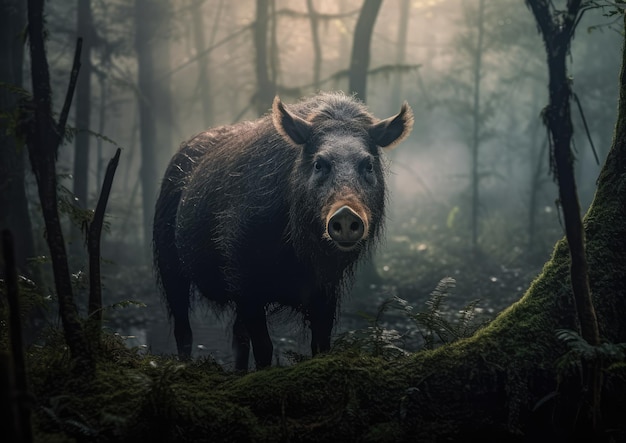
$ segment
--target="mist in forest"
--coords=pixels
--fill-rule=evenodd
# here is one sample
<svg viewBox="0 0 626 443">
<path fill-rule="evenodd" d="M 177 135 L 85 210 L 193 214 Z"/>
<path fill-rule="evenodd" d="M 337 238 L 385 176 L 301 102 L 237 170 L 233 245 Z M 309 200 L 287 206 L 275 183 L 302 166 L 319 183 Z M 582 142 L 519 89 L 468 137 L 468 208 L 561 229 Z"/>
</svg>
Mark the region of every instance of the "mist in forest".
<svg viewBox="0 0 626 443">
<path fill-rule="evenodd" d="M 420 306 L 443 277 L 454 277 L 458 283 L 451 299 L 458 307 L 480 298 L 486 315 L 493 315 L 523 294 L 528 283 L 549 257 L 555 241 L 563 236 L 545 126 L 540 115 L 548 100 L 546 57 L 543 42 L 525 2 L 516 0 L 383 0 L 372 32 L 365 97 L 360 96 L 378 119 L 392 116 L 406 100 L 416 114 L 412 135 L 388 156 L 390 204 L 384 241 L 372 260 L 377 275 L 359 275 L 352 297 L 341 306 L 347 317 L 339 326 L 347 329 L 358 323 L 358 312 L 372 312 L 384 297 L 396 295 Z M 173 338 L 152 339 L 148 322 L 163 325 L 168 321 L 150 268 L 151 218 L 159 187 L 168 162 L 183 141 L 211 127 L 255 119 L 269 110 L 275 94 L 287 105 L 318 91 L 350 91 L 350 69 L 357 21 L 364 1 L 286 0 L 229 1 L 221 0 L 136 0 L 132 1 L 47 2 L 48 49 L 55 108 L 58 112 L 64 97 L 77 36 L 84 38 L 82 68 L 70 122 L 77 134 L 60 149 L 58 168 L 64 187 L 82 208 L 95 208 L 107 163 L 119 145 L 123 149 L 107 211 L 108 228 L 103 237 L 105 298 L 143 300 L 154 310 L 132 309 L 110 324 L 124 333 L 138 335 L 137 343 L 173 353 Z M 587 12 L 578 26 L 569 60 L 576 103 L 573 107 L 577 184 L 582 207 L 586 210 L 593 197 L 597 176 L 611 143 L 617 107 L 617 81 L 620 57 L 620 27 L 600 9 Z M 45 256 L 44 228 L 38 208 L 35 180 L 27 175 L 29 204 L 36 249 Z M 80 231 L 65 217 L 66 236 L 76 252 L 72 272 L 79 274 L 85 267 Z M 210 323 L 199 302 L 196 322 Z M 23 85 L 31 85 L 26 59 Z M 195 345 L 210 340 L 199 331 Z M 220 322 L 216 330 L 221 339 L 224 328 Z M 218 345 L 206 351 L 219 355 Z"/>
</svg>

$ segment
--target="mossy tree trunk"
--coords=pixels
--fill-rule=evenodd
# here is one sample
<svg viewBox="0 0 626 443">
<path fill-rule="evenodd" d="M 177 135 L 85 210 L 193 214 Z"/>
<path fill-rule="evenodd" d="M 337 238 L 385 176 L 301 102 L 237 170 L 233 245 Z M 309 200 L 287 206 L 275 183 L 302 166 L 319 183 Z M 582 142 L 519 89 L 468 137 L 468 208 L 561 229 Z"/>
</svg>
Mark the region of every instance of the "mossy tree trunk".
<svg viewBox="0 0 626 443">
<path fill-rule="evenodd" d="M 528 0 L 528 4 L 533 13 L 544 40 L 547 57 L 549 80 L 549 103 L 543 113 L 545 123 L 548 129 L 551 151 L 551 166 L 557 181 L 559 190 L 559 202 L 562 209 L 567 241 L 571 257 L 570 272 L 572 294 L 578 317 L 580 335 L 591 345 L 600 345 L 600 339 L 596 315 L 590 291 L 588 267 L 585 250 L 585 235 L 582 222 L 574 171 L 574 155 L 572 151 L 573 128 L 570 102 L 572 95 L 571 80 L 568 76 L 566 60 L 577 23 L 582 13 L 581 0 L 568 0 L 566 11 L 556 11 L 547 0 Z M 585 389 L 591 398 L 591 421 L 595 425 L 599 419 L 597 412 L 599 402 L 601 379 L 600 369 L 596 362 L 584 366 Z M 586 417 L 588 410 L 581 414 Z"/>
</svg>

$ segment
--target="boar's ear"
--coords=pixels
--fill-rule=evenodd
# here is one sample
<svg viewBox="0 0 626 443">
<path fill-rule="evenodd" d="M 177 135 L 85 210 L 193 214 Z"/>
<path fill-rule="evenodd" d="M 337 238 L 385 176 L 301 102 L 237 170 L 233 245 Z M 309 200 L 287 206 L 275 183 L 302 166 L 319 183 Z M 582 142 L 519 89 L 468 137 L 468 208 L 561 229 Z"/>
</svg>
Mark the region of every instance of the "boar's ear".
<svg viewBox="0 0 626 443">
<path fill-rule="evenodd" d="M 368 132 L 377 145 L 390 151 L 409 135 L 413 127 L 414 119 L 412 110 L 406 101 L 402 105 L 400 112 L 396 115 L 383 120 L 371 126 Z"/>
<path fill-rule="evenodd" d="M 305 144 L 309 137 L 311 132 L 311 124 L 305 120 L 289 112 L 277 95 L 274 99 L 272 107 L 272 119 L 275 128 L 284 139 L 294 145 L 301 145 Z"/>
</svg>

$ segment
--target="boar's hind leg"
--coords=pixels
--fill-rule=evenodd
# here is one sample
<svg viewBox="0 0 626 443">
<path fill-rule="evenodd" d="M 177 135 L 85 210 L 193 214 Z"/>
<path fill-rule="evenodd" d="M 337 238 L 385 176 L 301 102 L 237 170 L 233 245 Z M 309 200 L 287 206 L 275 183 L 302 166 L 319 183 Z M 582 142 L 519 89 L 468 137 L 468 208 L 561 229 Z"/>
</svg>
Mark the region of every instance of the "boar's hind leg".
<svg viewBox="0 0 626 443">
<path fill-rule="evenodd" d="M 233 349 L 235 353 L 235 366 L 236 370 L 248 370 L 248 363 L 250 347 L 251 342 L 257 369 L 261 369 L 270 366 L 273 352 L 273 347 L 267 327 L 265 308 L 261 306 L 251 308 L 238 305 L 236 317 L 233 329 Z"/>
<path fill-rule="evenodd" d="M 164 274 L 162 281 L 171 315 L 174 320 L 174 332 L 179 358 L 186 360 L 190 359 L 192 346 L 192 334 L 189 319 L 190 282 L 179 275 L 172 278 L 167 278 Z"/>
<path fill-rule="evenodd" d="M 310 308 L 309 315 L 309 320 L 311 332 L 311 345 L 312 355 L 315 356 L 316 354 L 326 352 L 330 350 L 331 334 L 335 318 L 336 308 L 336 297 L 330 297 L 330 300 L 323 296 L 314 299 L 319 300 Z"/>
<path fill-rule="evenodd" d="M 235 369 L 247 371 L 248 365 L 250 346 L 250 337 L 241 317 L 237 314 L 233 329 L 232 347 L 235 354 Z"/>
</svg>

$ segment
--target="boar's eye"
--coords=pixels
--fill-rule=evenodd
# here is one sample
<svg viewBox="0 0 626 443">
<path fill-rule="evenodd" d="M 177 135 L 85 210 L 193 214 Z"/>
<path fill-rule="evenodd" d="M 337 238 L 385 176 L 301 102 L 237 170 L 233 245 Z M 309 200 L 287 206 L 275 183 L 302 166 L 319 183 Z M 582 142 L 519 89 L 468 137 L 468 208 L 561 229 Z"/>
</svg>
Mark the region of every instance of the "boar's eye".
<svg viewBox="0 0 626 443">
<path fill-rule="evenodd" d="M 365 182 L 371 185 L 375 185 L 377 181 L 375 172 L 375 168 L 374 163 L 372 158 L 367 158 L 362 160 L 359 168 L 361 177 L 365 180 Z"/>
<path fill-rule="evenodd" d="M 330 169 L 330 163 L 324 159 L 318 158 L 318 159 L 314 161 L 313 166 L 315 172 L 318 173 L 324 173 L 329 171 Z"/>
<path fill-rule="evenodd" d="M 374 172 L 374 164 L 371 158 L 366 158 L 361 161 L 360 166 L 360 170 L 366 172 L 364 173 L 370 174 Z"/>
</svg>

